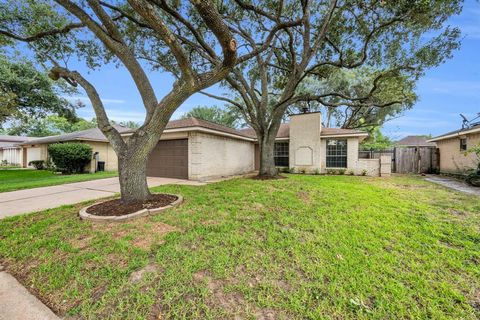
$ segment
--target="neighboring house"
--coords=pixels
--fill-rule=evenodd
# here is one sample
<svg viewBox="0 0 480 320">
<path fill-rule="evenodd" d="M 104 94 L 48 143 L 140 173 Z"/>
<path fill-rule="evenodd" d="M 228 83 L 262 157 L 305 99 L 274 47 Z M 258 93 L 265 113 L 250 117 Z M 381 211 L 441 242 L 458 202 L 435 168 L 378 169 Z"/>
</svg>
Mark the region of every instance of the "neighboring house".
<svg viewBox="0 0 480 320">
<path fill-rule="evenodd" d="M 93 172 L 97 170 L 98 162 L 104 162 L 104 169 L 107 171 L 115 171 L 118 167 L 117 157 L 108 140 L 98 128 L 91 129 L 60 135 L 38 138 L 18 144 L 23 148 L 22 166 L 27 167 L 30 162 L 36 160 L 42 160 L 46 161 L 48 157 L 48 145 L 56 143 L 69 142 L 75 142 L 84 143 L 90 145 L 95 156 L 92 160 L 89 171 Z M 120 133 L 128 131 L 128 128 L 120 126 L 114 126 Z"/>
<path fill-rule="evenodd" d="M 397 147 L 436 147 L 436 143 L 434 142 L 429 142 L 427 137 L 422 135 L 410 135 L 398 141 L 394 144 Z"/>
<path fill-rule="evenodd" d="M 23 162 L 23 157 L 22 148 L 19 144 L 36 138 L 18 136 L 0 135 L 0 161 L 12 165 L 21 165 Z"/>
<path fill-rule="evenodd" d="M 252 129 L 237 130 L 210 122 L 194 118 L 169 121 L 158 144 L 147 160 L 147 175 L 151 176 L 200 180 L 204 180 L 252 172 L 259 167 L 259 151 L 255 133 Z M 305 113 L 307 114 L 292 115 L 290 123 L 281 125 L 275 145 L 275 161 L 278 166 L 293 168 L 298 171 L 326 173 L 328 169 L 339 169 L 352 170 L 358 175 L 364 171 L 370 175 L 379 176 L 381 171 L 386 174 L 390 173 L 390 162 L 382 169 L 380 159 L 358 159 L 358 145 L 368 134 L 361 131 L 330 128 L 321 128 L 321 113 Z M 99 161 L 106 161 L 106 170 L 117 170 L 117 158 L 107 140 L 97 128 L 65 135 L 38 139 L 32 144 L 23 144 L 28 156 L 32 151 L 36 158 L 45 159 L 47 144 L 73 140 L 90 144 L 95 152 L 99 152 Z M 122 128 L 121 133 L 125 140 L 133 134 L 134 130 Z"/>
<path fill-rule="evenodd" d="M 436 143 L 440 154 L 440 172 L 443 173 L 462 174 L 469 170 L 473 169 L 477 167 L 478 160 L 475 154 L 466 154 L 466 151 L 470 148 L 480 143 L 480 124 L 467 128 L 461 129 L 433 138 L 427 141 Z"/>
</svg>

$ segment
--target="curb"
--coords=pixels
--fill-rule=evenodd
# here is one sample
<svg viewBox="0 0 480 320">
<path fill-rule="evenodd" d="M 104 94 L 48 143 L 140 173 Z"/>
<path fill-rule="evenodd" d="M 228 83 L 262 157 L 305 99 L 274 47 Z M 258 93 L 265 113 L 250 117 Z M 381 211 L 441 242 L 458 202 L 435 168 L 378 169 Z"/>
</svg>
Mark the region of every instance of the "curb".
<svg viewBox="0 0 480 320">
<path fill-rule="evenodd" d="M 130 220 L 141 217 L 157 214 L 161 212 L 171 208 L 179 205 L 183 202 L 184 198 L 180 195 L 175 194 L 163 193 L 167 195 L 176 196 L 177 200 L 166 206 L 152 209 L 143 209 L 136 212 L 121 216 L 102 216 L 94 215 L 87 213 L 88 209 L 93 206 L 103 202 L 96 203 L 86 207 L 82 208 L 79 212 L 79 217 L 83 220 L 88 220 L 96 222 L 121 222 Z"/>
</svg>

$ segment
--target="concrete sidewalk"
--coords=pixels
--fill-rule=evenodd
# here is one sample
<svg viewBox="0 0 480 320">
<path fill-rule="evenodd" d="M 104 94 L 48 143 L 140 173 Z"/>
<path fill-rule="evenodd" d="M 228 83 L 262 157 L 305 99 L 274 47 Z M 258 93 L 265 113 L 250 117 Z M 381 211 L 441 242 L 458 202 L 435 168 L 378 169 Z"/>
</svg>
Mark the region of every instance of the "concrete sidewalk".
<svg viewBox="0 0 480 320">
<path fill-rule="evenodd" d="M 480 196 L 480 188 L 471 186 L 464 182 L 464 181 L 449 177 L 445 176 L 433 175 L 428 175 L 424 180 L 429 181 L 443 186 L 454 190 L 474 195 L 479 196 Z"/>
<path fill-rule="evenodd" d="M 117 177 L 111 178 L 103 179 L 45 187 L 0 193 L 0 219 L 11 216 L 33 212 L 58 207 L 64 205 L 68 205 L 90 200 L 94 200 L 112 196 L 120 191 L 119 181 Z M 148 183 L 149 187 L 171 184 L 202 185 L 205 183 L 187 180 L 153 177 L 148 177 Z"/>
<path fill-rule="evenodd" d="M 39 300 L 31 294 L 12 276 L 4 271 L 0 271 L 0 320 L 61 320 L 54 313 Z"/>
</svg>

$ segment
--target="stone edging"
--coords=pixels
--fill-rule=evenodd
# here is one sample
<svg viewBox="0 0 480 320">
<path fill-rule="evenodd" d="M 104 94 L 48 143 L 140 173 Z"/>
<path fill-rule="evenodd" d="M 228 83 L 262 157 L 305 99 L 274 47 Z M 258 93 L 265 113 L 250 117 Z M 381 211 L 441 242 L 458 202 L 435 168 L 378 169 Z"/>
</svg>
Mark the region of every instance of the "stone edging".
<svg viewBox="0 0 480 320">
<path fill-rule="evenodd" d="M 175 196 L 177 197 L 177 200 L 166 206 L 152 209 L 143 209 L 133 213 L 127 215 L 119 216 L 102 216 L 94 215 L 87 213 L 87 209 L 100 203 L 96 203 L 91 205 L 83 208 L 79 211 L 79 215 L 82 220 L 88 220 L 98 222 L 120 222 L 134 219 L 140 217 L 156 214 L 163 211 L 173 207 L 179 205 L 183 202 L 183 198 L 181 195 L 164 193 L 165 194 Z"/>
</svg>

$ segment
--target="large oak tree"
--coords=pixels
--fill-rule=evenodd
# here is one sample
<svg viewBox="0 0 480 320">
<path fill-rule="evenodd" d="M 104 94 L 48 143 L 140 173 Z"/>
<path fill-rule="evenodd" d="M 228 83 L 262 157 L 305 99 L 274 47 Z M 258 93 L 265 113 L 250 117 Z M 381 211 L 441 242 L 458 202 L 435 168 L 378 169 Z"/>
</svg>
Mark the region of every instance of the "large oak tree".
<svg viewBox="0 0 480 320">
<path fill-rule="evenodd" d="M 276 25 L 288 25 L 276 34 L 268 49 L 263 51 L 253 59 L 242 61 L 222 83 L 227 90 L 223 95 L 205 93 L 211 97 L 225 101 L 239 109 L 257 134 L 261 152 L 260 175 L 273 176 L 277 174 L 273 159 L 274 141 L 281 122 L 289 107 L 302 102 L 315 101 L 329 108 L 346 107 L 357 112 L 370 108 L 378 110 L 394 106 L 411 104 L 413 100 L 409 93 L 426 69 L 438 65 L 451 56 L 451 52 L 459 46 L 459 30 L 444 25 L 451 15 L 459 13 L 462 2 L 457 0 L 449 1 L 406 0 L 390 1 L 375 0 L 263 1 L 231 0 L 225 2 L 222 12 L 229 27 L 241 45 L 246 44 L 254 50 L 263 47 L 264 43 L 259 40 L 259 35 L 267 34 Z M 360 69 L 368 68 L 369 76 L 362 80 L 362 90 L 333 89 L 330 82 L 340 71 Z M 298 89 L 304 80 L 312 77 L 325 84 L 308 91 Z M 398 94 L 386 94 L 396 90 Z M 239 5 L 243 11 L 235 10 Z M 235 95 L 227 91 L 234 89 Z"/>
<path fill-rule="evenodd" d="M 74 86 L 80 86 L 88 95 L 96 115 L 98 126 L 110 142 L 119 159 L 119 174 L 122 200 L 126 202 L 144 200 L 150 197 L 146 179 L 146 159 L 157 143 L 173 112 L 191 95 L 216 83 L 227 76 L 237 61 L 237 45 L 231 32 L 218 11 L 215 2 L 209 0 L 175 1 L 171 6 L 164 1 L 130 0 L 126 1 L 74 0 L 10 1 L 0 3 L 0 43 L 11 48 L 21 42 L 35 53 L 37 60 L 50 68 L 50 77 L 55 80 L 63 79 Z M 141 97 L 146 113 L 145 121 L 126 141 L 110 123 L 101 98 L 101 94 L 85 75 L 69 68 L 68 60 L 73 56 L 76 60 L 85 61 L 90 68 L 95 69 L 104 64 L 113 61 L 127 70 L 131 76 Z M 150 57 L 147 52 L 152 52 L 169 62 L 177 77 L 169 92 L 161 98 L 157 97 L 154 87 L 161 85 L 151 82 L 147 68 Z M 215 53 L 215 59 L 200 65 L 191 56 L 182 39 L 187 38 L 191 42 Z M 175 29 L 175 23 L 187 23 L 193 20 L 198 27 L 187 35 L 178 36 Z"/>
</svg>

